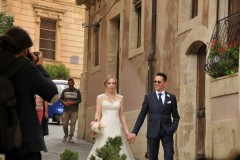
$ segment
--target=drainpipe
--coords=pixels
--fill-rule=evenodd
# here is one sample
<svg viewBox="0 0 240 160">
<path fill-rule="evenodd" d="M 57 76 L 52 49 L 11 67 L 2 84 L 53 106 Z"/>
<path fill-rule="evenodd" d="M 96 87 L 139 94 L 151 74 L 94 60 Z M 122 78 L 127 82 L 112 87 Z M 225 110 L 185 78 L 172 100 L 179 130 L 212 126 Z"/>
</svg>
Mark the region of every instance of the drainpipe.
<svg viewBox="0 0 240 160">
<path fill-rule="evenodd" d="M 152 44 L 150 52 L 148 56 L 148 93 L 152 92 L 152 86 L 153 80 L 152 76 L 153 72 L 153 63 L 155 55 L 156 43 L 156 21 L 157 13 L 156 15 L 157 4 L 157 0 L 152 0 L 152 36 L 151 34 L 152 38 Z M 149 146 L 147 141 L 147 152 L 145 154 L 145 159 L 149 159 Z"/>
<path fill-rule="evenodd" d="M 152 46 L 150 52 L 148 56 L 148 92 L 149 94 L 152 90 L 152 82 L 153 80 L 152 81 L 153 67 L 153 63 L 155 55 L 156 41 L 156 19 L 157 15 L 156 12 L 157 4 L 157 0 L 152 0 Z"/>
</svg>

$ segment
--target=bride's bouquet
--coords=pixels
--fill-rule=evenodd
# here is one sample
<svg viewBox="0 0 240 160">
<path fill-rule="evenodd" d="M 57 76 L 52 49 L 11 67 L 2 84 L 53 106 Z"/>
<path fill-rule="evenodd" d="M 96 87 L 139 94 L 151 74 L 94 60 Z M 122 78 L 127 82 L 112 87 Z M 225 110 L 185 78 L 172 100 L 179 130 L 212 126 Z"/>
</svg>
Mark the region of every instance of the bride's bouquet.
<svg viewBox="0 0 240 160">
<path fill-rule="evenodd" d="M 102 132 L 104 128 L 104 127 L 101 123 L 101 122 L 94 121 L 92 122 L 91 123 L 91 130 L 96 133 L 98 134 L 102 134 Z"/>
</svg>

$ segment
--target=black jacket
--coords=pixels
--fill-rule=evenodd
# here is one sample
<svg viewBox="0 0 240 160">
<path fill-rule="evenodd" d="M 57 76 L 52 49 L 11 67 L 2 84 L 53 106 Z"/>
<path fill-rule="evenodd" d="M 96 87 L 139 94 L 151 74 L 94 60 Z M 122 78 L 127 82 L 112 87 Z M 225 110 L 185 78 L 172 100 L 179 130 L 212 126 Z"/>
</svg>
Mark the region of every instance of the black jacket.
<svg viewBox="0 0 240 160">
<path fill-rule="evenodd" d="M 17 103 L 17 109 L 19 116 L 23 142 L 21 147 L 12 153 L 10 154 L 23 155 L 42 151 L 46 151 L 46 148 L 37 116 L 36 112 L 35 105 L 34 95 L 36 94 L 40 96 L 45 100 L 49 101 L 58 93 L 57 89 L 55 85 L 49 77 L 47 73 L 41 65 L 36 66 L 34 63 L 23 57 L 17 58 L 22 61 L 26 61 L 23 67 L 13 76 L 11 78 L 15 91 Z M 16 59 L 14 55 L 10 53 L 5 51 L 1 51 L 0 56 L 0 74 L 3 74 L 7 69 Z"/>
</svg>

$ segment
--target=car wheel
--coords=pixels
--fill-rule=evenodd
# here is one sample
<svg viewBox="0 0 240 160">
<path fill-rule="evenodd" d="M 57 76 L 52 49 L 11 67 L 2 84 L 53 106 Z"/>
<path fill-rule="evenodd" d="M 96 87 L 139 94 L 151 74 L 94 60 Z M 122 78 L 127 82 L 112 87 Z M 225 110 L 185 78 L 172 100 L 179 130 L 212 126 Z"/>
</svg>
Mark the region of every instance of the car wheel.
<svg viewBox="0 0 240 160">
<path fill-rule="evenodd" d="M 61 120 L 60 115 L 55 115 L 55 121 L 56 121 L 59 126 L 60 124 L 60 118 Z"/>
</svg>

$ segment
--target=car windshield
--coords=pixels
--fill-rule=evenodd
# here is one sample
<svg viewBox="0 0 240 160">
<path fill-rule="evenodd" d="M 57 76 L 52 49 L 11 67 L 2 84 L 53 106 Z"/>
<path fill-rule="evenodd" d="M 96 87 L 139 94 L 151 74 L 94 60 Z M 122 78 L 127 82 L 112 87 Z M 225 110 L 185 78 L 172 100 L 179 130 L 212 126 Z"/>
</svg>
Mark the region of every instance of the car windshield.
<svg viewBox="0 0 240 160">
<path fill-rule="evenodd" d="M 68 85 L 66 84 L 56 84 L 58 91 L 59 94 L 61 94 L 64 89 L 68 88 Z"/>
</svg>

